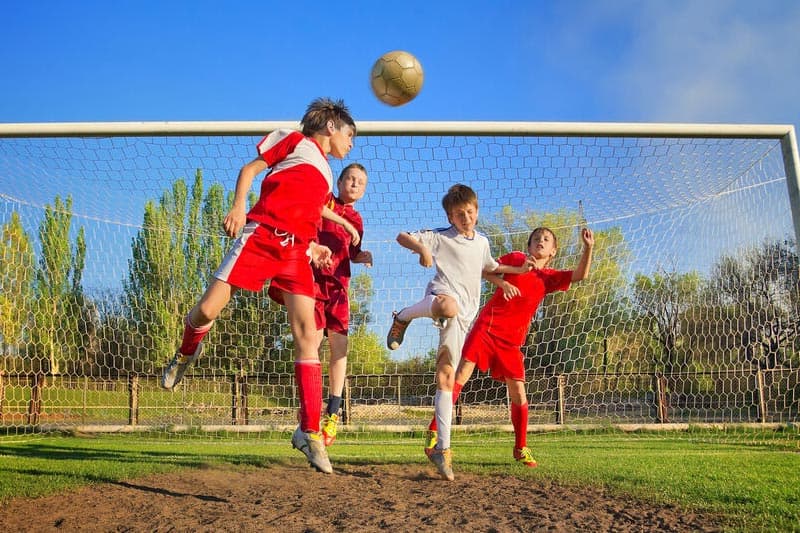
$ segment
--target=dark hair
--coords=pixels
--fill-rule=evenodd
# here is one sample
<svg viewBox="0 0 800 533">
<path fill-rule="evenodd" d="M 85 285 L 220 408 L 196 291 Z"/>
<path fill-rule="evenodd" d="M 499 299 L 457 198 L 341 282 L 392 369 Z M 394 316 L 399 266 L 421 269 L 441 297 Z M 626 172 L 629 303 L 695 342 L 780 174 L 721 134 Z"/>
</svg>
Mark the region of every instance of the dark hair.
<svg viewBox="0 0 800 533">
<path fill-rule="evenodd" d="M 318 98 L 310 103 L 301 121 L 302 133 L 308 137 L 325 129 L 329 121 L 333 121 L 336 129 L 340 129 L 346 125 L 351 126 L 355 135 L 356 128 L 354 120 L 353 120 L 347 107 L 342 100 L 333 100 L 329 98 Z"/>
<path fill-rule="evenodd" d="M 347 171 L 353 168 L 360 170 L 366 175 L 367 171 L 365 167 L 361 163 L 354 162 L 344 167 L 340 173 L 336 182 L 341 181 Z"/>
<path fill-rule="evenodd" d="M 461 184 L 455 184 L 449 188 L 449 189 L 442 199 L 442 205 L 448 217 L 452 208 L 467 204 L 474 204 L 477 209 L 478 205 L 478 201 L 477 194 L 469 186 Z"/>
<path fill-rule="evenodd" d="M 546 227 L 536 227 L 531 233 L 527 241 L 527 246 L 530 247 L 533 237 L 538 233 L 547 232 L 551 234 L 553 238 L 555 248 L 558 249 L 558 240 L 556 235 L 550 228 Z"/>
</svg>

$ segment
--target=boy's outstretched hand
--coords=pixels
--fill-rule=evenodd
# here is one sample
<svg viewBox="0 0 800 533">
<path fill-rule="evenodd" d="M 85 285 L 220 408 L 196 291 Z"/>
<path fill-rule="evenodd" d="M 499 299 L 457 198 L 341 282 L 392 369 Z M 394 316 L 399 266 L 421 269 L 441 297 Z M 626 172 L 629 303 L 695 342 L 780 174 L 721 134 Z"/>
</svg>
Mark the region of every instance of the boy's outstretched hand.
<svg viewBox="0 0 800 533">
<path fill-rule="evenodd" d="M 245 225 L 246 221 L 246 210 L 233 207 L 224 218 L 223 225 L 225 232 L 228 237 L 236 237 Z"/>
<path fill-rule="evenodd" d="M 595 242 L 592 230 L 588 228 L 583 228 L 581 233 L 581 237 L 585 247 L 593 247 Z"/>
</svg>

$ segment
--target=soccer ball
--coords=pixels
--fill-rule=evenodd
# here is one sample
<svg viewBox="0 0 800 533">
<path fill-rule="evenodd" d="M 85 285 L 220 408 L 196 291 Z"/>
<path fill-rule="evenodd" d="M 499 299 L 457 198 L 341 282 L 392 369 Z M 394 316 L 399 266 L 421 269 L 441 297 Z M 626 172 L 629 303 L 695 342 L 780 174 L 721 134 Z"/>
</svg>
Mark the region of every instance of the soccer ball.
<svg viewBox="0 0 800 533">
<path fill-rule="evenodd" d="M 422 67 L 416 57 L 405 51 L 390 51 L 380 57 L 374 64 L 372 68 L 370 81 L 373 92 L 377 98 L 387 105 L 394 106 L 404 105 L 416 97 L 422 88 L 424 76 Z"/>
</svg>

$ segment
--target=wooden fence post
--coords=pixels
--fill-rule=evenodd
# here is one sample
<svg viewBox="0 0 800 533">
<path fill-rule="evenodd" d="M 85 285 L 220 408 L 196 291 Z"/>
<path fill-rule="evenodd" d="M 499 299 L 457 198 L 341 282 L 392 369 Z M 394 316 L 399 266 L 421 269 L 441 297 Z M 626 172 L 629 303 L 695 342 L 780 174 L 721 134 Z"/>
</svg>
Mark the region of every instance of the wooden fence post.
<svg viewBox="0 0 800 533">
<path fill-rule="evenodd" d="M 665 376 L 659 373 L 655 373 L 655 388 L 657 407 L 657 415 L 659 423 L 668 423 L 669 421 L 667 390 L 667 381 Z"/>
<path fill-rule="evenodd" d="M 758 393 L 758 421 L 762 423 L 767 423 L 767 416 L 766 403 L 764 374 L 761 368 L 759 368 L 756 373 L 756 377 Z"/>
<path fill-rule="evenodd" d="M 560 374 L 557 378 L 557 383 L 558 401 L 556 417 L 557 417 L 556 424 L 565 424 L 565 395 L 566 377 L 564 374 Z"/>
<path fill-rule="evenodd" d="M 138 424 L 139 408 L 139 382 L 138 375 L 134 374 L 128 374 L 128 380 L 129 408 L 128 425 L 134 426 Z"/>
<path fill-rule="evenodd" d="M 41 373 L 35 373 L 30 377 L 31 395 L 28 408 L 27 419 L 27 424 L 32 425 L 38 425 L 42 407 L 42 390 L 44 386 L 45 378 L 45 374 Z"/>
</svg>

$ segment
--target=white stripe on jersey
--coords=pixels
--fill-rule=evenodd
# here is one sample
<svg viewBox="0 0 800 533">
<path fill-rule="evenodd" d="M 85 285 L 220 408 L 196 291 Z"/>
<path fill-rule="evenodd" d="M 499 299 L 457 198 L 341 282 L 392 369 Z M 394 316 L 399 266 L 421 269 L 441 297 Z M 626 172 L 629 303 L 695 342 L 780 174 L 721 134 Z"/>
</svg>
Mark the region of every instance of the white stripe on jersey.
<svg viewBox="0 0 800 533">
<path fill-rule="evenodd" d="M 329 162 L 315 141 L 306 137 L 295 147 L 294 151 L 281 161 L 271 168 L 271 173 L 275 172 L 301 164 L 308 164 L 314 166 L 324 177 L 328 185 L 328 192 L 333 191 L 333 177 Z M 262 154 L 270 149 L 285 137 L 295 130 L 279 129 L 272 132 L 263 139 L 257 146 L 258 153 Z"/>
</svg>

